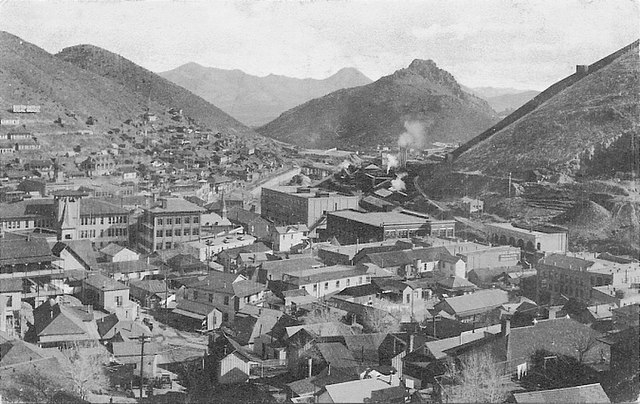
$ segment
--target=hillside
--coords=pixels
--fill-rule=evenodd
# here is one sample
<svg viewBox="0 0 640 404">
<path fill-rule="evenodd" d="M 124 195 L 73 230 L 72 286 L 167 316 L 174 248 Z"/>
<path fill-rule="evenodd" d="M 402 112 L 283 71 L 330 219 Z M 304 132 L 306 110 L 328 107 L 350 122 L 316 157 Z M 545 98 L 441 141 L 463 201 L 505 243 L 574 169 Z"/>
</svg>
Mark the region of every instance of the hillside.
<svg viewBox="0 0 640 404">
<path fill-rule="evenodd" d="M 238 70 L 228 70 L 206 67 L 193 63 L 189 63 L 169 71 L 159 73 L 159 75 L 180 86 L 185 88 L 217 106 L 246 125 L 256 126 L 263 125 L 276 118 L 285 111 L 312 99 L 323 96 L 339 89 L 355 87 L 371 83 L 369 79 L 356 69 L 352 68 L 344 68 L 328 78 L 320 80 L 314 79 L 300 79 L 277 75 L 271 75 L 264 77 L 253 76 Z"/>
<path fill-rule="evenodd" d="M 184 114 L 211 130 L 226 133 L 255 136 L 254 132 L 215 106 L 185 89 L 134 63 L 120 56 L 103 49 L 90 45 L 78 45 L 66 48 L 56 55 L 58 59 L 74 65 L 86 71 L 94 73 L 122 86 L 138 96 L 162 106 L 166 109 L 171 108 L 182 109 Z"/>
<path fill-rule="evenodd" d="M 485 101 L 463 91 L 452 75 L 436 66 L 433 61 L 414 60 L 409 66 L 366 86 L 340 90 L 308 102 L 284 113 L 273 121 L 257 129 L 259 133 L 280 140 L 307 147 L 328 148 L 332 147 L 349 148 L 373 147 L 377 144 L 396 145 L 398 138 L 405 130 L 405 123 L 418 123 L 424 131 L 423 144 L 435 141 L 454 142 L 467 140 L 488 127 L 496 120 L 494 112 Z"/>
<path fill-rule="evenodd" d="M 69 132 L 85 130 L 101 133 L 111 127 L 118 126 L 125 120 L 143 113 L 146 101 L 143 97 L 108 79 L 77 67 L 53 56 L 44 50 L 13 35 L 5 32 L 0 32 L 0 100 L 1 107 L 0 117 L 19 120 L 20 127 L 3 126 L 1 131 L 26 130 L 33 132 Z M 23 105 L 38 105 L 42 108 L 40 113 L 11 113 L 14 104 Z M 158 111 L 162 108 L 155 103 L 150 104 L 151 111 Z M 87 125 L 86 121 L 91 116 L 97 119 L 94 125 Z M 98 144 L 105 141 L 104 137 L 95 136 L 94 143 Z M 53 122 L 59 118 L 63 121 L 58 124 Z"/>
<path fill-rule="evenodd" d="M 522 90 L 510 88 L 482 87 L 476 87 L 472 88 L 461 86 L 463 90 L 487 101 L 493 110 L 497 112 L 499 115 L 504 116 L 523 105 L 541 92 L 532 90 Z"/>
<path fill-rule="evenodd" d="M 526 171 L 541 168 L 570 175 L 611 175 L 617 171 L 629 171 L 638 155 L 637 137 L 640 120 L 640 92 L 638 42 L 635 43 L 589 66 L 588 73 L 578 72 L 553 85 L 492 128 L 461 147 L 454 154 L 457 158 L 453 165 L 453 170 L 468 171 L 480 171 L 486 174 L 503 176 L 511 172 L 522 177 Z"/>
</svg>

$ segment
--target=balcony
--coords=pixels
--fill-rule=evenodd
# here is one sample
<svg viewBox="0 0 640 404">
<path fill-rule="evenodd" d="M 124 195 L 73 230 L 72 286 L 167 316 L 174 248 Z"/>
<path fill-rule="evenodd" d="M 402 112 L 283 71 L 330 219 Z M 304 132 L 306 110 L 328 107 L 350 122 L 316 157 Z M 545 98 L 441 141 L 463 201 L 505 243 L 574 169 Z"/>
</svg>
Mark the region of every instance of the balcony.
<svg viewBox="0 0 640 404">
<path fill-rule="evenodd" d="M 45 265 L 37 269 L 30 269 L 27 267 L 13 268 L 9 267 L 5 267 L 0 270 L 0 279 L 26 278 L 51 275 L 64 273 L 64 269 L 52 264 L 50 265 Z"/>
</svg>

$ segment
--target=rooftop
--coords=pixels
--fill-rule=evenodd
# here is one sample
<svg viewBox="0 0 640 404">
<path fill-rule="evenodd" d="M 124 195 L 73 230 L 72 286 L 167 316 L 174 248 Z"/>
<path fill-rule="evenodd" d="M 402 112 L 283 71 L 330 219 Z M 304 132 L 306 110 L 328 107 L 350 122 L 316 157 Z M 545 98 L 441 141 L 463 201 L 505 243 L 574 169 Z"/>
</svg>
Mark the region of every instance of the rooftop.
<svg viewBox="0 0 640 404">
<path fill-rule="evenodd" d="M 83 216 L 89 216 L 93 215 L 97 216 L 102 215 L 124 215 L 129 214 L 127 210 L 111 203 L 95 198 L 84 198 L 80 203 L 80 214 Z"/>
<path fill-rule="evenodd" d="M 180 198 L 165 198 L 160 201 L 161 202 L 148 210 L 154 213 L 189 213 L 187 212 L 198 213 L 206 211 L 197 205 L 184 199 Z"/>
<path fill-rule="evenodd" d="M 285 274 L 285 281 L 299 285 L 300 285 L 338 279 L 355 276 L 364 275 L 366 272 L 362 269 L 355 267 L 339 265 L 334 266 L 306 269 L 303 270 Z"/>
<path fill-rule="evenodd" d="M 605 403 L 611 402 L 599 383 L 565 388 L 549 390 L 532 391 L 521 393 L 515 393 L 514 396 L 516 403 Z"/>
<path fill-rule="evenodd" d="M 563 234 L 567 232 L 546 233 L 535 230 L 529 229 L 525 229 L 513 226 L 511 223 L 487 223 L 486 226 L 498 228 L 507 230 L 519 233 L 523 233 L 530 234 L 537 236 L 544 236 L 550 234 Z"/>
<path fill-rule="evenodd" d="M 350 209 L 332 212 L 328 212 L 328 215 L 334 216 L 349 220 L 380 227 L 386 225 L 394 225 L 398 224 L 402 225 L 415 224 L 419 224 L 423 225 L 431 221 L 429 218 L 414 215 L 405 213 L 395 212 L 362 212 Z"/>
<path fill-rule="evenodd" d="M 101 274 L 92 274 L 87 277 L 84 281 L 86 284 L 96 289 L 106 291 L 125 290 L 130 289 L 125 285 L 111 278 Z"/>
</svg>

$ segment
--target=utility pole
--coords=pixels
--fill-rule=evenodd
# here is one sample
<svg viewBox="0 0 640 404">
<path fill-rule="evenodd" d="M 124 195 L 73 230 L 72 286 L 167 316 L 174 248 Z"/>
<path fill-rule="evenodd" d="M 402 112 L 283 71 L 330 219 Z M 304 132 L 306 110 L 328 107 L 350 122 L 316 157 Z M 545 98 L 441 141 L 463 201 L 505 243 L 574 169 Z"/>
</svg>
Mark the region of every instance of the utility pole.
<svg viewBox="0 0 640 404">
<path fill-rule="evenodd" d="M 141 342 L 140 373 L 140 399 L 142 399 L 143 395 L 143 378 L 144 356 L 144 345 L 150 337 L 143 334 L 144 335 L 142 335 L 136 338 Z"/>
</svg>

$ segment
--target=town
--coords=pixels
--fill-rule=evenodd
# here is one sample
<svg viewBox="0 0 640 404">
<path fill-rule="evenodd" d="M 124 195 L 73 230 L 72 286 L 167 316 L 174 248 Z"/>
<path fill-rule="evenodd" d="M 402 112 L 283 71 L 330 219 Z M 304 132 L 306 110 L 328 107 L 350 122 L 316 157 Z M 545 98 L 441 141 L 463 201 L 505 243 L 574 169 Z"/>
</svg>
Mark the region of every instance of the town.
<svg viewBox="0 0 640 404">
<path fill-rule="evenodd" d="M 456 145 L 438 144 L 422 154 L 415 150 L 382 148 L 366 153 L 288 148 L 286 161 L 250 145 L 230 146 L 223 136 L 180 126 L 163 146 L 154 139 L 142 144 L 146 161 L 129 154 L 136 148 L 118 146 L 93 154 L 54 159 L 28 159 L 33 152 L 20 145 L 35 144 L 32 134 L 22 131 L 2 135 L 15 146 L 3 173 L 0 244 L 2 380 L 18 371 L 26 388 L 38 374 L 49 384 L 33 395 L 38 400 L 48 400 L 73 382 L 82 399 L 184 395 L 191 398 L 253 396 L 280 402 L 456 402 L 467 393 L 480 400 L 487 391 L 522 402 L 547 400 L 546 391 L 561 387 L 570 400 L 586 393 L 602 398 L 633 393 L 634 380 L 623 378 L 639 366 L 637 333 L 640 303 L 640 262 L 629 256 L 570 251 L 567 229 L 486 220 L 481 199 L 463 198 L 454 210 L 423 197 L 413 181 L 422 166 L 440 163 Z M 496 364 L 485 385 L 469 392 L 458 387 L 450 366 Z M 69 367 L 69 378 L 47 375 L 52 369 Z M 213 158 L 197 158 L 213 148 Z"/>
<path fill-rule="evenodd" d="M 422 0 L 414 2 L 316 2 L 105 2 L 0 2 L 0 273 L 0 403 L 554 403 L 619 403 L 640 401 L 640 243 L 639 40 L 629 5 L 607 8 L 596 2 L 509 5 L 491 0 L 462 7 Z"/>
</svg>

